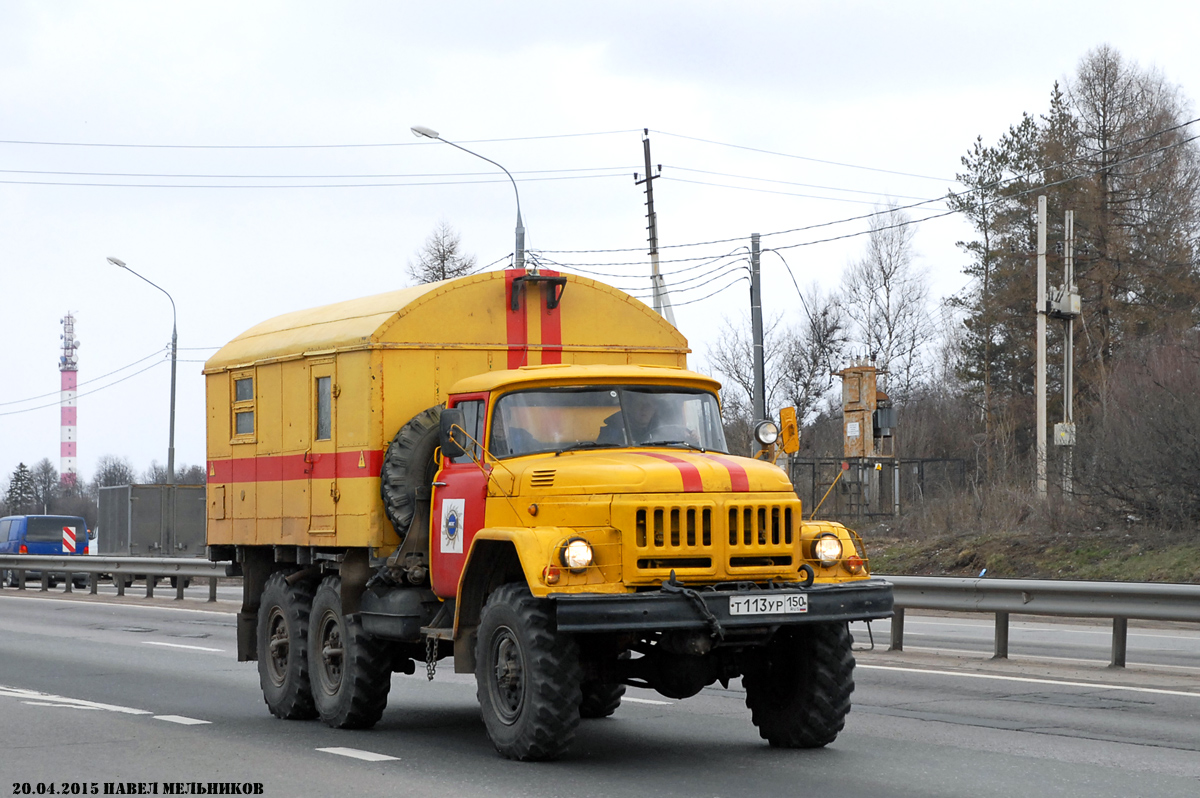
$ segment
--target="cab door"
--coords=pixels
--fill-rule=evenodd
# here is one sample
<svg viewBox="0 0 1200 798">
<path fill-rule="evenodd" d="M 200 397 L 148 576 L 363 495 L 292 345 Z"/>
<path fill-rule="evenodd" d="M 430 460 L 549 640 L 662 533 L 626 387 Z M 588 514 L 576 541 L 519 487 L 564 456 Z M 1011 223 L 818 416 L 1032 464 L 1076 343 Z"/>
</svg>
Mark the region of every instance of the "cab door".
<svg viewBox="0 0 1200 798">
<path fill-rule="evenodd" d="M 331 533 L 336 531 L 336 504 L 339 498 L 336 449 L 337 433 L 336 397 L 338 392 L 336 382 L 335 362 L 330 359 L 311 363 L 310 373 L 312 442 L 306 457 L 309 480 L 310 512 L 310 533 Z"/>
<path fill-rule="evenodd" d="M 443 598 L 456 598 L 462 571 L 474 536 L 483 527 L 488 476 L 481 448 L 473 443 L 463 456 L 456 458 L 443 458 L 440 470 L 435 478 L 430 531 L 430 569 L 433 592 Z M 466 431 L 477 442 L 482 442 L 487 402 L 486 394 L 451 397 L 447 406 L 463 409 Z"/>
</svg>

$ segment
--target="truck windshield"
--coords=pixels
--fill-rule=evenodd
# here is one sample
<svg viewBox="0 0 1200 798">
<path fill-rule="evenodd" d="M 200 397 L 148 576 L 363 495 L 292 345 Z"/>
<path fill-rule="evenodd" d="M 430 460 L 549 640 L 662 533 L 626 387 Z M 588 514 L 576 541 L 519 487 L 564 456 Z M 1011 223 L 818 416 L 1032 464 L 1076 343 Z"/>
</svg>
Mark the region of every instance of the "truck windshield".
<svg viewBox="0 0 1200 798">
<path fill-rule="evenodd" d="M 489 449 L 495 457 L 506 457 L 573 449 L 643 446 L 660 446 L 727 451 L 716 397 L 708 392 L 640 386 L 604 386 L 600 387 L 542 389 L 510 393 L 499 398 L 493 416 Z"/>
</svg>

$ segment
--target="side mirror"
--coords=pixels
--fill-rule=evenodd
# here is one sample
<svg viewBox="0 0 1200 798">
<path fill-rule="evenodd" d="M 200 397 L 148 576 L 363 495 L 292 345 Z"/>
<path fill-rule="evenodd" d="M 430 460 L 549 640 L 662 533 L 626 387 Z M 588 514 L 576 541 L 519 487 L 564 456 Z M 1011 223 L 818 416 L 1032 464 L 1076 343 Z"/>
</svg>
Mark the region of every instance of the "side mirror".
<svg viewBox="0 0 1200 798">
<path fill-rule="evenodd" d="M 795 407 L 785 407 L 780 410 L 781 429 L 780 434 L 780 446 L 786 454 L 793 454 L 799 450 L 800 442 L 800 436 L 797 416 Z"/>
<path fill-rule="evenodd" d="M 461 431 L 464 427 L 465 422 L 463 412 L 457 408 L 448 408 L 443 410 L 440 419 L 440 444 L 443 457 L 454 458 L 460 457 L 466 452 L 464 436 Z M 458 427 L 459 433 L 455 435 L 454 428 Z"/>
</svg>

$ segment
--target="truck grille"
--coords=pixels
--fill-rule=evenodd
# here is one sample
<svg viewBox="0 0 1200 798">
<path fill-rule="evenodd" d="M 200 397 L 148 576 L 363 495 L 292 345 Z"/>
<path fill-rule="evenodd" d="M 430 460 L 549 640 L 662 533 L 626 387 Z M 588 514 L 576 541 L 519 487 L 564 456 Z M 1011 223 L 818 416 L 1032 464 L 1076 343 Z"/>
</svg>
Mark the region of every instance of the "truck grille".
<svg viewBox="0 0 1200 798">
<path fill-rule="evenodd" d="M 719 577 L 723 574 L 730 576 L 779 575 L 794 572 L 795 545 L 799 522 L 799 502 L 761 501 L 738 501 L 724 504 L 667 503 L 650 505 L 642 504 L 615 509 L 614 518 L 626 533 L 632 532 L 631 570 L 644 577 L 667 575 L 672 570 Z"/>
</svg>

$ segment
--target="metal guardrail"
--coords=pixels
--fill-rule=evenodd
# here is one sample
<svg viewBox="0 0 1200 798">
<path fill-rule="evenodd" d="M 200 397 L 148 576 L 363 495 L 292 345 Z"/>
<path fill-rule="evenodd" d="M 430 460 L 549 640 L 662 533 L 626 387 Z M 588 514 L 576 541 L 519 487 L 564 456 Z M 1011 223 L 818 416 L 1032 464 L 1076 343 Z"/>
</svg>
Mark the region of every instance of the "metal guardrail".
<svg viewBox="0 0 1200 798">
<path fill-rule="evenodd" d="M 909 608 L 964 612 L 995 613 L 994 658 L 1008 658 L 1009 614 L 1113 619 L 1111 667 L 1125 667 L 1128 619 L 1200 622 L 1200 585 L 1182 584 L 908 576 L 884 576 L 893 585 L 895 613 L 891 623 L 891 650 L 903 650 L 904 611 Z"/>
<path fill-rule="evenodd" d="M 89 594 L 97 594 L 100 575 L 112 575 L 119 595 L 124 595 L 127 584 L 134 576 L 146 578 L 146 597 L 153 597 L 157 580 L 161 577 L 175 578 L 175 598 L 182 601 L 186 579 L 209 579 L 209 602 L 216 602 L 217 578 L 231 576 L 232 565 L 228 563 L 215 563 L 197 558 L 167 558 L 111 557 L 87 555 L 64 556 L 46 555 L 0 555 L 0 572 L 9 571 L 16 577 L 16 589 L 24 590 L 28 571 L 40 574 L 41 592 L 49 591 L 49 580 L 44 575 L 61 576 L 65 584 L 64 593 L 71 593 L 75 575 L 88 574 Z M 7 580 L 0 580 L 0 588 L 8 587 Z"/>
</svg>

